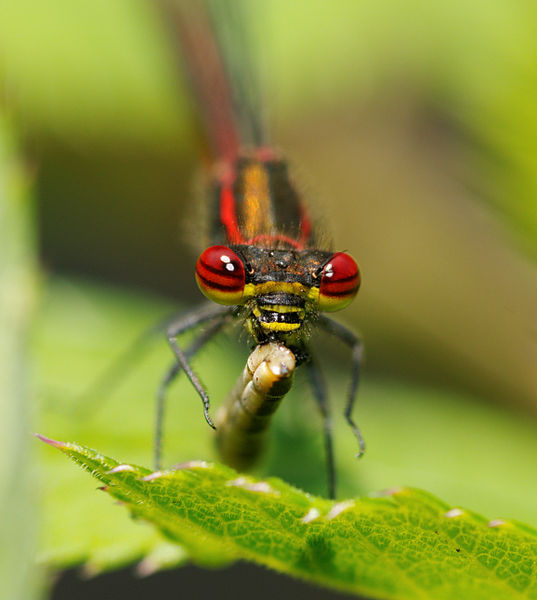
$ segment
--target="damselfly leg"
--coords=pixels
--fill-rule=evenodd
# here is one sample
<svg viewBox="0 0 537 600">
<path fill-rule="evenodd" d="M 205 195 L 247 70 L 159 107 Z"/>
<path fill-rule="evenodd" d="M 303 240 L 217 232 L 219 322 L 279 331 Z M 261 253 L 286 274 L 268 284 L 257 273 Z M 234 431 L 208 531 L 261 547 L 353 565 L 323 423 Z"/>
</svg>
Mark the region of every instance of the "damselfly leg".
<svg viewBox="0 0 537 600">
<path fill-rule="evenodd" d="M 167 338 L 179 364 L 192 385 L 195 389 L 202 400 L 205 419 L 210 426 L 214 429 L 214 425 L 209 414 L 210 400 L 208 395 L 198 378 L 190 366 L 185 352 L 180 347 L 177 342 L 177 337 L 203 323 L 225 314 L 231 312 L 231 308 L 211 307 L 202 310 L 189 313 L 170 326 L 167 331 Z"/>
<path fill-rule="evenodd" d="M 231 311 L 218 306 L 221 310 L 200 313 L 199 309 L 176 320 L 168 328 L 168 335 L 173 332 L 179 330 L 175 335 L 178 336 L 208 322 L 208 325 L 191 343 L 183 353 L 187 365 L 192 357 L 200 350 L 217 334 L 228 324 L 231 316 Z M 161 468 L 161 461 L 163 430 L 166 396 L 170 386 L 184 368 L 182 363 L 176 359 L 164 375 L 157 390 L 154 447 L 154 465 L 157 470 Z M 188 366 L 190 373 L 192 369 Z"/>
<path fill-rule="evenodd" d="M 319 315 L 318 325 L 327 332 L 338 338 L 345 344 L 350 347 L 352 352 L 351 359 L 351 379 L 345 411 L 344 415 L 358 442 L 359 446 L 358 458 L 364 454 L 365 450 L 365 442 L 358 427 L 352 417 L 354 407 L 357 395 L 360 375 L 363 351 L 363 345 L 360 339 L 349 329 L 343 325 L 323 315 Z"/>
<path fill-rule="evenodd" d="M 321 371 L 317 362 L 310 352 L 310 360 L 306 363 L 307 367 L 309 380 L 311 385 L 316 402 L 320 411 L 323 423 L 326 469 L 327 469 L 327 478 L 328 494 L 330 498 L 335 498 L 336 486 L 336 480 L 334 459 L 332 421 L 328 404 L 328 400 L 325 382 Z"/>
</svg>

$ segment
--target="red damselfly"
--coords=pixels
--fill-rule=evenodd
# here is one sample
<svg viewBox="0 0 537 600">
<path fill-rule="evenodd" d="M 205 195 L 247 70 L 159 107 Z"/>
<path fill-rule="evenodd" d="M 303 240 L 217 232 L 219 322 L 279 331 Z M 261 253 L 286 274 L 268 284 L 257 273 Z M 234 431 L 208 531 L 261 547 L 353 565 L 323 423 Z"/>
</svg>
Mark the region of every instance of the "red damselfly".
<svg viewBox="0 0 537 600">
<path fill-rule="evenodd" d="M 167 326 L 167 338 L 177 361 L 166 374 L 158 391 L 155 452 L 155 464 L 160 467 L 163 418 L 166 390 L 177 375 L 183 370 L 203 402 L 205 420 L 215 429 L 221 457 L 227 464 L 242 469 L 248 467 L 257 459 L 270 418 L 281 399 L 291 387 L 295 368 L 303 365 L 308 372 L 314 396 L 323 418 L 329 495 L 335 496 L 335 476 L 331 422 L 325 388 L 309 345 L 311 328 L 319 328 L 341 340 L 351 350 L 352 364 L 345 416 L 359 443 L 359 456 L 365 451 L 364 441 L 352 417 L 359 379 L 363 344 L 353 332 L 323 314 L 342 309 L 354 299 L 360 284 L 360 273 L 354 258 L 343 252 L 335 252 L 323 244 L 324 237 L 313 224 L 306 207 L 289 174 L 287 164 L 278 151 L 267 144 L 260 118 L 258 95 L 246 50 L 230 52 L 219 38 L 215 21 L 228 23 L 235 44 L 244 37 L 238 21 L 230 17 L 230 3 L 213 3 L 210 12 L 206 3 L 161 1 L 160 7 L 187 72 L 213 155 L 207 186 L 209 246 L 198 257 L 195 274 L 200 290 L 213 304 L 183 315 Z M 244 322 L 253 350 L 243 374 L 214 423 L 211 416 L 209 395 L 190 365 L 190 358 L 223 328 L 238 320 Z M 198 329 L 202 331 L 185 350 L 178 341 L 183 334 Z"/>
</svg>

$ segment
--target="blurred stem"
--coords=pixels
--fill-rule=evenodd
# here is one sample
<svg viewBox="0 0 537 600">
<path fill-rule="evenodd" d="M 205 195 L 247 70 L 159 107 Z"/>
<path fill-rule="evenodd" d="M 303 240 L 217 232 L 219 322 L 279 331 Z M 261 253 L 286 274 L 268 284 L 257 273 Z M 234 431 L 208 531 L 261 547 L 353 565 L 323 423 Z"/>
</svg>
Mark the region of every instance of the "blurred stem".
<svg viewBox="0 0 537 600">
<path fill-rule="evenodd" d="M 30 471 L 31 458 L 30 453 L 31 436 L 29 400 L 28 351 L 29 328 L 35 298 L 34 241 L 32 226 L 32 210 L 28 188 L 28 179 L 21 168 L 13 135 L 5 116 L 0 113 L 0 515 L 0 538 L 3 542 L 0 552 L 0 580 L 2 584 L 2 596 L 14 600 L 30 600 L 39 594 L 38 579 L 34 562 L 35 522 L 35 474 Z"/>
</svg>

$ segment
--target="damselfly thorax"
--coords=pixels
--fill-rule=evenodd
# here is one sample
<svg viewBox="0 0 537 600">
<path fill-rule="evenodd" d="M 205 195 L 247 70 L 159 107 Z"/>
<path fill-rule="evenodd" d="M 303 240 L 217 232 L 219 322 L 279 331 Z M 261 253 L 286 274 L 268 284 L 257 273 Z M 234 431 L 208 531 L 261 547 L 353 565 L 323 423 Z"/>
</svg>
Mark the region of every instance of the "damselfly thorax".
<svg viewBox="0 0 537 600">
<path fill-rule="evenodd" d="M 196 268 L 196 278 L 201 291 L 210 299 L 220 304 L 243 306 L 241 314 L 253 339 L 259 344 L 279 340 L 290 346 L 299 344 L 308 331 L 308 326 L 317 319 L 320 311 L 334 311 L 345 307 L 356 295 L 360 282 L 359 269 L 350 255 L 316 248 L 311 222 L 306 210 L 288 177 L 286 163 L 265 148 L 249 156 L 240 157 L 235 166 L 229 166 L 213 185 L 214 205 L 211 226 L 214 241 L 223 242 L 210 247 L 199 256 Z"/>
</svg>

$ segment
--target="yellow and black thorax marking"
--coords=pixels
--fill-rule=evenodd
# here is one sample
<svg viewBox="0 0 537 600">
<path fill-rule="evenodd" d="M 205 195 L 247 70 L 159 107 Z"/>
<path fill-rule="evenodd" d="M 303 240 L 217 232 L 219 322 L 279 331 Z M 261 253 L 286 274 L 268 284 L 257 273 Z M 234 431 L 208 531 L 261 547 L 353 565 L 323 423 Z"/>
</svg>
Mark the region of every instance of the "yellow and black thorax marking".
<svg viewBox="0 0 537 600">
<path fill-rule="evenodd" d="M 299 331 L 306 320 L 316 317 L 319 297 L 320 272 L 326 260 L 331 256 L 330 252 L 312 250 L 274 249 L 245 245 L 232 247 L 244 261 L 246 273 L 246 282 L 243 299 L 248 312 L 247 326 L 256 341 L 280 339 Z"/>
<path fill-rule="evenodd" d="M 256 285 L 252 284 L 253 298 L 251 313 L 259 328 L 271 338 L 270 334 L 285 334 L 295 332 L 302 326 L 307 314 L 313 309 L 309 300 L 318 296 L 318 288 L 313 287 L 309 288 L 300 283 L 271 281 Z"/>
</svg>

